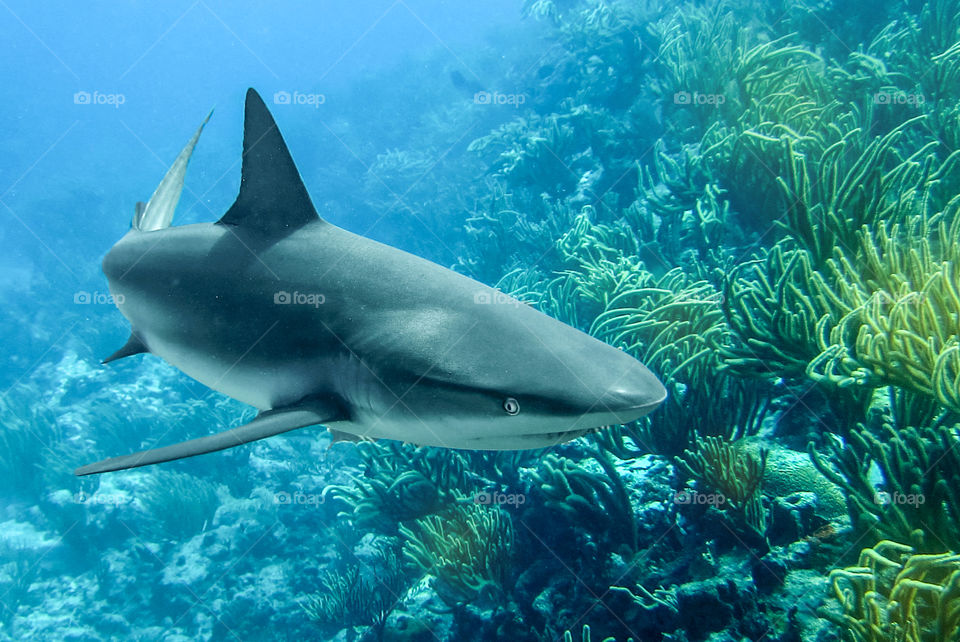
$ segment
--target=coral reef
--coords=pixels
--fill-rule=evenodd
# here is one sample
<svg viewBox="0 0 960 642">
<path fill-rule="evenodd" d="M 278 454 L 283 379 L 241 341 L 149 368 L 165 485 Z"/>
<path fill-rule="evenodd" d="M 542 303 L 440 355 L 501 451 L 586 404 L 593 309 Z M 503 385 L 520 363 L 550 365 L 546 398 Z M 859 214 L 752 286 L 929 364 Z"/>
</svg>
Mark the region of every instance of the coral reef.
<svg viewBox="0 0 960 642">
<path fill-rule="evenodd" d="M 607 541 L 619 541 L 628 555 L 636 551 L 638 543 L 636 525 L 630 500 L 619 474 L 605 451 L 589 450 L 592 456 L 604 473 L 598 474 L 586 468 L 583 461 L 576 461 L 553 454 L 546 455 L 531 476 L 534 483 L 544 495 L 547 507 L 574 523 L 585 519 L 591 530 L 604 534 Z"/>
<path fill-rule="evenodd" d="M 829 458 L 825 459 L 810 445 L 810 456 L 820 472 L 846 491 L 850 519 L 859 532 L 874 539 L 892 539 L 898 541 L 912 541 L 912 534 L 919 530 L 925 534 L 925 544 L 920 545 L 920 550 L 960 549 L 960 496 L 956 495 L 960 487 L 960 446 L 953 426 L 895 428 L 888 422 L 877 428 L 872 429 L 861 426 L 859 430 L 850 432 L 844 442 L 833 440 L 828 442 Z"/>
<path fill-rule="evenodd" d="M 740 514 L 744 523 L 755 536 L 765 537 L 767 520 L 761 497 L 761 489 L 766 466 L 767 450 L 762 448 L 755 455 L 736 442 L 729 442 L 714 436 L 696 439 L 694 450 L 687 450 L 680 461 L 691 475 L 707 484 L 709 488 L 720 493 L 723 499 L 716 504 L 724 509 L 728 507 Z"/>
<path fill-rule="evenodd" d="M 365 578 L 360 566 L 350 566 L 344 571 L 327 571 L 320 577 L 320 590 L 305 597 L 301 604 L 308 616 L 320 623 L 334 626 L 339 629 L 345 626 L 369 626 L 376 637 L 381 638 L 388 617 L 396 604 L 402 599 L 407 581 L 401 570 L 398 556 L 395 552 L 381 549 L 378 554 L 372 579 Z"/>
<path fill-rule="evenodd" d="M 840 604 L 840 613 L 825 607 L 820 610 L 821 615 L 831 620 L 844 630 L 847 639 L 859 641 L 874 640 L 880 642 L 903 640 L 913 642 L 928 640 L 943 642 L 955 639 L 960 626 L 960 556 L 950 552 L 935 554 L 919 554 L 910 546 L 887 539 L 861 551 L 858 566 L 831 571 L 830 578 L 833 594 Z"/>
<path fill-rule="evenodd" d="M 507 589 L 507 583 L 512 575 L 511 559 L 514 537 L 512 521 L 498 508 L 471 503 L 457 505 L 440 515 L 431 515 L 416 521 L 412 527 L 401 526 L 400 532 L 404 540 L 404 556 L 411 564 L 436 578 L 433 585 L 445 602 L 454 605 L 478 599 L 502 600 Z"/>
<path fill-rule="evenodd" d="M 219 502 L 215 486 L 210 482 L 185 473 L 159 470 L 149 478 L 140 499 L 141 504 L 150 517 L 148 529 L 155 537 L 181 541 L 189 538 L 205 529 L 207 525 L 211 524 Z"/>
<path fill-rule="evenodd" d="M 465 477 L 465 461 L 458 453 L 439 449 L 415 447 L 394 442 L 380 444 L 365 442 L 357 446 L 364 465 L 364 474 L 351 477 L 349 485 L 335 485 L 325 488 L 324 493 L 344 503 L 349 509 L 340 513 L 340 517 L 348 519 L 360 528 L 379 528 L 395 534 L 398 523 L 409 521 L 437 511 L 458 499 L 472 493 L 472 486 Z"/>
</svg>

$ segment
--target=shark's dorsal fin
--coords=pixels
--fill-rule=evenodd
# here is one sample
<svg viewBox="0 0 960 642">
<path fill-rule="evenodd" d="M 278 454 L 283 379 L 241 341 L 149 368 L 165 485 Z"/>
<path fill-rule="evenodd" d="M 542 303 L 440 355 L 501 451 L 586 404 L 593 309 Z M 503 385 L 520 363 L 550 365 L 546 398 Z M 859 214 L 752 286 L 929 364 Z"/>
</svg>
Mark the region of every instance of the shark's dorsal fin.
<svg viewBox="0 0 960 642">
<path fill-rule="evenodd" d="M 212 115 L 212 109 L 194 134 L 181 151 L 146 204 L 138 202 L 136 206 L 135 215 L 132 222 L 132 228 L 141 231 L 152 231 L 164 229 L 170 226 L 183 189 L 185 173 L 192 154 L 204 127 Z"/>
<path fill-rule="evenodd" d="M 283 236 L 319 218 L 276 123 L 258 93 L 251 87 L 246 93 L 241 185 L 236 201 L 217 224 L 235 226 L 273 236 Z"/>
<path fill-rule="evenodd" d="M 143 353 L 148 353 L 149 349 L 135 333 L 132 332 L 126 343 L 119 349 L 105 359 L 101 363 L 106 364 L 125 357 Z"/>
</svg>

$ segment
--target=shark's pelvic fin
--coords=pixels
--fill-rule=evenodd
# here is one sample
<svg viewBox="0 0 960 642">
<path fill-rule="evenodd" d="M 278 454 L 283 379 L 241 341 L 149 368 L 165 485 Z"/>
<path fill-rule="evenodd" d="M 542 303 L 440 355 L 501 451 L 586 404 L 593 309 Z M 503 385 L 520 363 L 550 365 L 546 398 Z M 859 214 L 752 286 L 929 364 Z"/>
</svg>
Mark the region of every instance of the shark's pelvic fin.
<svg viewBox="0 0 960 642">
<path fill-rule="evenodd" d="M 240 190 L 236 201 L 217 224 L 236 226 L 272 237 L 282 237 L 319 218 L 286 145 L 272 116 L 256 91 L 250 87 L 246 94 L 242 162 L 242 174 Z"/>
<path fill-rule="evenodd" d="M 245 425 L 219 433 L 177 444 L 108 459 L 81 467 L 75 470 L 75 475 L 79 476 L 128 469 L 179 459 L 226 449 L 300 428 L 325 422 L 340 419 L 339 412 L 334 405 L 312 401 L 294 406 L 262 412 L 257 418 Z"/>
<path fill-rule="evenodd" d="M 211 111 L 182 150 L 154 192 L 147 204 L 137 203 L 135 214 L 132 224 L 132 228 L 139 231 L 153 231 L 168 228 L 171 224 L 174 213 L 182 192 L 186 170 L 189 161 L 203 129 L 212 114 L 212 109 Z"/>
<path fill-rule="evenodd" d="M 341 442 L 359 442 L 362 440 L 359 436 L 334 429 L 328 428 L 331 435 L 331 444 Z"/>
<path fill-rule="evenodd" d="M 103 360 L 103 365 L 119 359 L 130 356 L 143 353 L 148 353 L 149 349 L 135 333 L 132 332 L 126 343 L 119 349 Z"/>
</svg>

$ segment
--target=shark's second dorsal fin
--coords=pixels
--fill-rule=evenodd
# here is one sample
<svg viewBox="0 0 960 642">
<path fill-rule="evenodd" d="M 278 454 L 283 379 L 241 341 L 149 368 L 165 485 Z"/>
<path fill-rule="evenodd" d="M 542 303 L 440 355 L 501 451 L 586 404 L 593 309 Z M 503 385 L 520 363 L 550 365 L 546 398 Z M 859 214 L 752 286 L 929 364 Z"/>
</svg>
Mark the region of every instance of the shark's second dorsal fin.
<svg viewBox="0 0 960 642">
<path fill-rule="evenodd" d="M 256 231 L 271 236 L 283 236 L 319 218 L 276 123 L 258 93 L 251 87 L 246 93 L 241 184 L 239 194 L 235 202 L 217 223 Z"/>
<path fill-rule="evenodd" d="M 190 159 L 204 127 L 212 116 L 212 109 L 194 134 L 181 151 L 171 166 L 147 203 L 138 202 L 132 224 L 133 229 L 146 232 L 164 229 L 170 226 L 183 189 L 186 170 Z"/>
</svg>

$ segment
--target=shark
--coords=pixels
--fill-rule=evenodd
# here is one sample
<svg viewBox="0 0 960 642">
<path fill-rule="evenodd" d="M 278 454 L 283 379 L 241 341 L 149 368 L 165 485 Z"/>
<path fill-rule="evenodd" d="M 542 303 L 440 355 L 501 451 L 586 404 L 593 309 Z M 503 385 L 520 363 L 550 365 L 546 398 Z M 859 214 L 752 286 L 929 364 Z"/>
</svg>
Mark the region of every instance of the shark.
<svg viewBox="0 0 960 642">
<path fill-rule="evenodd" d="M 141 354 L 156 355 L 201 384 L 260 410 L 250 423 L 179 443 L 111 458 L 77 468 L 77 476 L 121 470 L 214 452 L 305 427 L 322 424 L 333 434 L 333 440 L 385 439 L 456 449 L 519 450 L 555 445 L 611 425 L 627 423 L 648 414 L 664 401 L 667 391 L 655 375 L 636 358 L 491 287 L 432 262 L 333 225 L 319 216 L 271 113 L 253 88 L 246 92 L 240 189 L 236 200 L 217 222 L 172 226 L 173 214 L 182 193 L 186 168 L 209 115 L 192 136 L 146 204 L 138 202 L 130 229 L 106 254 L 101 265 L 115 303 L 132 328 L 128 341 L 103 363 Z"/>
</svg>

